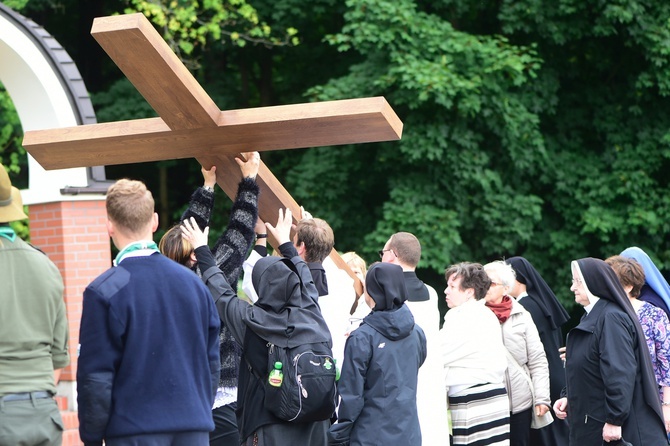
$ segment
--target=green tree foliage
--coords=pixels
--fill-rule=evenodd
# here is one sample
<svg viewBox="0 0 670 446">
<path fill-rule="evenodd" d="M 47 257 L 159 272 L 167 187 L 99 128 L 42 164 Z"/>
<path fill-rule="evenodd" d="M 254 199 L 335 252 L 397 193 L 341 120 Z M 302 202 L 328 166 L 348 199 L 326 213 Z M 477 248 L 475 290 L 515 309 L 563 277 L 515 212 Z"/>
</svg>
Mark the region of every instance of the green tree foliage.
<svg viewBox="0 0 670 446">
<path fill-rule="evenodd" d="M 264 160 L 302 206 L 333 225 L 339 250 L 356 250 L 370 262 L 393 231 L 411 231 L 421 239 L 424 250 L 420 273 L 440 290 L 444 283 L 442 272 L 449 263 L 467 260 L 483 262 L 521 254 L 534 263 L 566 304 L 573 301 L 569 291 L 569 261 L 583 256 L 606 257 L 634 244 L 646 250 L 663 270 L 670 268 L 670 199 L 668 195 L 670 158 L 670 3 L 660 0 L 502 0 L 494 3 L 469 0 L 313 0 L 139 1 L 126 2 L 104 1 L 104 11 L 139 10 L 147 14 L 192 67 L 197 78 L 221 109 L 384 95 L 405 124 L 402 141 L 264 153 Z M 49 15 L 55 26 L 49 29 L 84 69 L 87 85 L 95 85 L 94 101 L 100 120 L 129 119 L 152 114 L 118 72 L 90 64 L 100 59 L 76 46 L 83 40 Z M 135 176 L 152 183 L 162 167 L 180 181 L 169 184 L 172 215 L 179 215 L 192 189 L 202 181 L 194 161 L 179 161 L 158 168 L 156 163 L 108 168 L 108 177 Z M 85 19 L 80 0 L 59 0 L 64 9 Z M 222 227 L 229 201 L 220 199 L 216 227 Z M 26 7 L 45 8 L 51 0 L 30 0 Z"/>
<path fill-rule="evenodd" d="M 25 169 L 27 162 L 25 151 L 21 145 L 22 133 L 21 124 L 17 113 L 11 98 L 5 89 L 0 83 L 0 164 L 3 164 L 7 170 L 12 176 L 12 180 L 19 187 L 27 187 L 27 178 L 25 175 L 21 177 L 17 176 Z"/>
<path fill-rule="evenodd" d="M 328 189 L 340 194 L 338 201 L 353 201 L 350 213 L 339 213 L 336 205 L 328 219 L 346 219 L 358 226 L 357 219 L 366 230 L 364 253 L 370 258 L 393 232 L 404 230 L 416 233 L 424 245 L 423 266 L 442 271 L 451 261 L 478 260 L 519 250 L 531 240 L 532 229 L 541 219 L 542 199 L 535 194 L 530 184 L 514 184 L 506 180 L 513 169 L 519 174 L 530 174 L 547 157 L 531 86 L 541 64 L 534 47 L 513 45 L 503 35 L 477 36 L 460 31 L 438 16 L 421 10 L 411 1 L 349 1 L 342 32 L 328 37 L 328 41 L 343 51 L 357 50 L 364 56 L 361 62 L 351 66 L 348 74 L 311 89 L 308 96 L 321 100 L 358 96 L 384 95 L 405 122 L 402 141 L 370 147 L 376 156 L 367 158 L 364 176 L 376 175 L 373 188 L 384 190 L 385 200 L 368 203 L 368 191 L 355 187 L 356 182 L 338 177 Z M 346 157 L 351 152 L 322 148 L 338 156 Z M 358 215 L 357 209 L 374 214 L 372 221 Z M 297 175 L 293 181 L 300 187 Z"/>
<path fill-rule="evenodd" d="M 269 45 L 298 45 L 297 29 L 290 27 L 284 28 L 282 36 L 277 36 L 266 22 L 261 21 L 255 8 L 244 0 L 217 0 L 189 1 L 167 0 L 130 0 L 131 7 L 125 9 L 125 13 L 142 12 L 161 29 L 164 36 L 175 52 L 190 56 L 197 46 L 205 46 L 209 40 L 223 44 L 229 43 L 241 47 L 245 46 L 249 43 Z"/>
<path fill-rule="evenodd" d="M 4 87 L 0 83 L 0 163 L 4 169 L 8 172 L 13 185 L 19 188 L 23 188 L 27 187 L 27 179 L 26 170 L 27 159 L 23 148 L 20 143 L 22 135 L 20 120 L 12 101 Z M 11 225 L 22 238 L 26 239 L 28 235 L 28 228 L 25 220 L 20 222 L 12 222 Z"/>
<path fill-rule="evenodd" d="M 319 100 L 384 94 L 406 124 L 401 142 L 346 149 L 326 148 L 305 153 L 288 178 L 312 208 L 325 209 L 325 217 L 338 225 L 339 248 L 361 250 L 369 261 L 392 232 L 403 230 L 414 232 L 424 244 L 423 266 L 439 271 L 452 262 L 465 260 L 482 261 L 522 254 L 538 267 L 566 303 L 570 303 L 569 260 L 586 256 L 604 258 L 632 245 L 643 247 L 662 268 L 670 267 L 668 175 L 668 149 L 670 122 L 668 112 L 670 3 L 658 1 L 579 1 L 507 0 L 502 2 L 382 0 L 348 0 L 343 29 L 326 37 L 340 51 L 360 54 L 359 62 L 351 64 L 348 73 L 307 91 L 308 97 Z M 324 158 L 333 166 L 348 166 L 345 173 L 332 172 L 322 165 Z M 310 179 L 323 185 L 323 189 L 302 183 L 309 171 L 318 171 Z M 345 235 L 364 233 L 357 243 Z"/>
</svg>

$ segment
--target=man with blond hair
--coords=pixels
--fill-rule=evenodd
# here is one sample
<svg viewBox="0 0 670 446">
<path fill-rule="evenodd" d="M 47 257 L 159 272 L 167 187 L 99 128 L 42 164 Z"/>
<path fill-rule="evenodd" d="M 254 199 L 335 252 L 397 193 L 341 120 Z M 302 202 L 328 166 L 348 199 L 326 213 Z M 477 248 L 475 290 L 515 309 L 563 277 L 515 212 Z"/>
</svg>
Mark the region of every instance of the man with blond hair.
<svg viewBox="0 0 670 446">
<path fill-rule="evenodd" d="M 63 296 L 63 282 L 59 271 L 46 255 L 22 240 L 8 223 L 26 219 L 19 190 L 12 185 L 4 166 L 0 165 L 0 446 L 33 445 L 60 445 L 62 441 L 62 421 L 54 396 L 61 369 L 69 364 L 68 345 L 68 327 Z"/>
<path fill-rule="evenodd" d="M 153 232 L 158 228 L 158 217 L 154 210 L 154 199 L 142 182 L 122 179 L 109 188 L 106 201 L 108 232 L 119 252 L 112 266 L 85 289 L 80 334 L 81 349 L 77 374 L 80 429 L 80 435 L 85 445 L 102 445 L 103 439 L 107 446 L 153 445 L 196 446 L 209 444 L 209 433 L 214 427 L 211 410 L 219 376 L 219 318 L 208 290 L 193 272 L 160 254 L 153 240 Z"/>
</svg>

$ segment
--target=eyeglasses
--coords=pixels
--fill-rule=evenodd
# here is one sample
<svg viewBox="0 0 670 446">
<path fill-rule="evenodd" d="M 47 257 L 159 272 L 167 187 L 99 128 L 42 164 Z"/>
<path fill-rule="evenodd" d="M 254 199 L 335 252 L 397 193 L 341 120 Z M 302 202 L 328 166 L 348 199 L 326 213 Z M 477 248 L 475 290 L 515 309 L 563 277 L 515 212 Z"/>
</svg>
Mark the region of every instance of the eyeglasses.
<svg viewBox="0 0 670 446">
<path fill-rule="evenodd" d="M 490 287 L 494 287 L 497 286 L 502 285 L 501 283 L 493 282 L 492 280 Z"/>
<path fill-rule="evenodd" d="M 397 256 L 393 250 L 389 249 L 387 250 L 382 250 L 378 251 L 380 258 L 383 258 L 385 252 L 392 252 L 397 258 Z"/>
<path fill-rule="evenodd" d="M 581 285 L 583 283 L 581 279 L 577 279 L 573 278 L 572 281 L 573 284 Z"/>
</svg>

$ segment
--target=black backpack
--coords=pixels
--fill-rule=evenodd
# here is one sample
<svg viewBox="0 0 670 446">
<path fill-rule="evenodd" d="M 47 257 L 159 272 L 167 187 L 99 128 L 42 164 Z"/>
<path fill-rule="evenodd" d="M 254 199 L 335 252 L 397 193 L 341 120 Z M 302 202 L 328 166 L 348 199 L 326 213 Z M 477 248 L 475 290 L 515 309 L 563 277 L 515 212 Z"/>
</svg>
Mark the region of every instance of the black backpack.
<svg viewBox="0 0 670 446">
<path fill-rule="evenodd" d="M 248 362 L 249 370 L 261 381 L 265 391 L 264 407 L 281 420 L 293 422 L 312 422 L 330 419 L 334 414 L 338 398 L 336 386 L 336 367 L 331 348 L 324 342 L 307 344 L 291 348 L 283 348 L 267 342 L 268 351 L 267 370 L 261 372 L 254 370 Z M 277 361 L 282 363 L 283 382 L 278 388 L 269 384 L 269 375 Z"/>
</svg>

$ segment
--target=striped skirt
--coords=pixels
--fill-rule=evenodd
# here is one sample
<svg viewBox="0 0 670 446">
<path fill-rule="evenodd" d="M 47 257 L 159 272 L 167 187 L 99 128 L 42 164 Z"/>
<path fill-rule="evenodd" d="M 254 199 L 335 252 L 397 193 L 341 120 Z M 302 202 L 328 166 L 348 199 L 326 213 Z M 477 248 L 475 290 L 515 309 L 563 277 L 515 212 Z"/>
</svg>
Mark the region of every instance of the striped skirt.
<svg viewBox="0 0 670 446">
<path fill-rule="evenodd" d="M 508 397 L 504 385 L 500 384 L 482 384 L 468 388 L 448 397 L 449 407 L 451 411 L 453 434 L 453 445 L 481 446 L 486 445 L 509 446 L 510 432 L 509 422 L 510 410 Z"/>
</svg>

